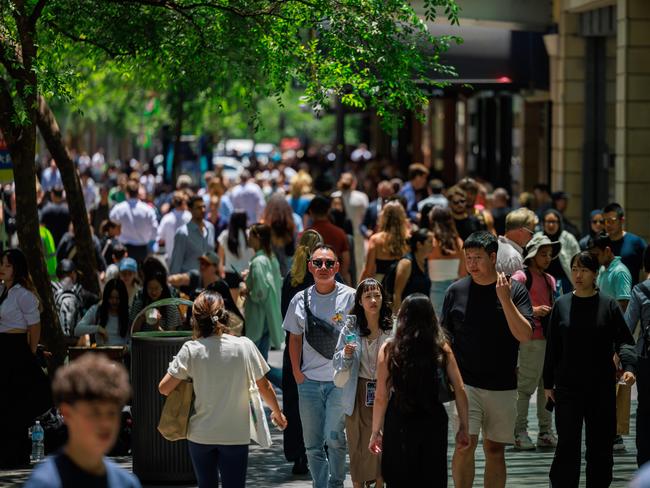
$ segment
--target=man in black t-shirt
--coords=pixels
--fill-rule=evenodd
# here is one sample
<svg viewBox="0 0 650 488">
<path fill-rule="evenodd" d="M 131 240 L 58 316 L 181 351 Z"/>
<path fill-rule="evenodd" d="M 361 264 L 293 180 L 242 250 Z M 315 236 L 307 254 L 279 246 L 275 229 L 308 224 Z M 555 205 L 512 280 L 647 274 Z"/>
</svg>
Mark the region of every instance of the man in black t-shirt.
<svg viewBox="0 0 650 488">
<path fill-rule="evenodd" d="M 445 297 L 442 314 L 442 324 L 447 331 L 464 381 L 469 403 L 469 420 L 470 448 L 456 449 L 453 458 L 452 470 L 455 486 L 459 488 L 472 488 L 474 477 L 474 452 L 477 446 L 479 433 L 483 430 L 483 446 L 486 458 L 485 487 L 505 487 L 506 469 L 504 456 L 505 444 L 513 442 L 516 415 L 517 385 L 516 369 L 519 344 L 531 340 L 533 331 L 532 308 L 525 286 L 496 271 L 497 238 L 489 232 L 479 231 L 470 235 L 464 243 L 464 250 L 468 276 L 451 285 Z"/>
</svg>

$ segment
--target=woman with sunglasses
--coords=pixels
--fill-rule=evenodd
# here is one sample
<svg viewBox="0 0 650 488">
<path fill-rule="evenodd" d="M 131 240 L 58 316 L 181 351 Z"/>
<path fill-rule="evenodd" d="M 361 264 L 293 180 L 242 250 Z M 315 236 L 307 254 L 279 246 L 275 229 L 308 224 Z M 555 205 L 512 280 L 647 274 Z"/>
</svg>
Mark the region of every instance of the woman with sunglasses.
<svg viewBox="0 0 650 488">
<path fill-rule="evenodd" d="M 541 218 L 542 232 L 545 235 L 553 242 L 559 241 L 561 245 L 561 250 L 558 259 L 554 259 L 549 267 L 546 271 L 548 273 L 561 283 L 561 288 L 563 294 L 574 290 L 574 285 L 571 279 L 571 258 L 580 252 L 580 247 L 574 236 L 564 229 L 563 224 L 562 216 L 559 211 L 552 209 L 548 209 L 543 213 Z"/>
<path fill-rule="evenodd" d="M 372 431 L 372 415 L 376 385 L 377 356 L 380 348 L 392 333 L 392 315 L 389 301 L 381 284 L 372 277 L 361 282 L 357 289 L 352 314 L 357 317 L 357 324 L 346 326 L 342 329 L 334 358 L 335 375 L 334 380 L 336 386 L 343 389 L 343 401 L 346 418 L 346 434 L 350 459 L 350 470 L 354 488 L 362 488 L 369 482 L 375 482 L 376 488 L 380 488 L 384 485 L 381 476 L 381 457 L 372 455 L 368 448 Z"/>
<path fill-rule="evenodd" d="M 481 229 L 480 221 L 473 215 L 470 215 L 466 206 L 467 198 L 467 194 L 463 189 L 456 185 L 448 189 L 447 196 L 449 205 L 455 225 L 458 234 L 463 241 L 471 234 Z"/>
<path fill-rule="evenodd" d="M 590 239 L 595 237 L 604 230 L 604 215 L 602 209 L 596 209 L 591 211 L 590 216 L 590 229 L 588 233 L 579 240 L 579 245 L 581 250 L 588 250 L 588 245 Z"/>
</svg>

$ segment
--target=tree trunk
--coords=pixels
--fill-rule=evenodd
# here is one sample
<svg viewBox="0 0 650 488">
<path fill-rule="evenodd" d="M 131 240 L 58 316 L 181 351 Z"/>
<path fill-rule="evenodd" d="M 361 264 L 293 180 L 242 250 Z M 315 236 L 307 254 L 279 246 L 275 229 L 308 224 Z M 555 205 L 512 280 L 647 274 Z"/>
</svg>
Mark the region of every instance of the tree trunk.
<svg viewBox="0 0 650 488">
<path fill-rule="evenodd" d="M 63 142 L 63 138 L 54 114 L 43 97 L 39 95 L 37 121 L 39 130 L 45 141 L 49 151 L 55 160 L 60 171 L 74 229 L 76 246 L 79 259 L 77 260 L 81 274 L 80 280 L 85 289 L 99 295 L 99 285 L 97 277 L 97 265 L 89 220 L 80 181 L 74 164 Z"/>
<path fill-rule="evenodd" d="M 16 204 L 19 210 L 16 214 L 17 228 L 20 248 L 26 256 L 31 276 L 40 298 L 42 307 L 41 316 L 41 342 L 54 354 L 50 365 L 54 368 L 62 364 L 67 353 L 54 303 L 53 292 L 43 255 L 43 251 L 39 228 L 39 221 L 36 200 L 36 189 L 35 185 L 36 175 L 34 162 L 35 158 L 36 126 L 34 122 L 20 126 L 16 132 L 20 135 L 16 138 L 5 135 L 12 160 L 15 184 Z"/>
</svg>

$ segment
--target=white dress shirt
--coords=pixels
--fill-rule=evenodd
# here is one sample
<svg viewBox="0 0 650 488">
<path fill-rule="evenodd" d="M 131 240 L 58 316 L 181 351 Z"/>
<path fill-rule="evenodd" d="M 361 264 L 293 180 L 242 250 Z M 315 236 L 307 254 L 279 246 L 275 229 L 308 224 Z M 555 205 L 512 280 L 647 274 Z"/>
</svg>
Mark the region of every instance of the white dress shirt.
<svg viewBox="0 0 650 488">
<path fill-rule="evenodd" d="M 229 194 L 230 201 L 234 210 L 242 210 L 246 211 L 249 225 L 260 221 L 265 207 L 265 201 L 264 194 L 260 187 L 254 182 L 249 180 L 246 183 L 238 185 L 231 190 Z"/>
<path fill-rule="evenodd" d="M 109 215 L 111 219 L 121 224 L 121 232 L 119 239 L 123 244 L 135 245 L 139 246 L 148 244 L 156 239 L 158 223 L 155 210 L 145 203 L 135 198 L 131 198 L 114 206 Z"/>
</svg>

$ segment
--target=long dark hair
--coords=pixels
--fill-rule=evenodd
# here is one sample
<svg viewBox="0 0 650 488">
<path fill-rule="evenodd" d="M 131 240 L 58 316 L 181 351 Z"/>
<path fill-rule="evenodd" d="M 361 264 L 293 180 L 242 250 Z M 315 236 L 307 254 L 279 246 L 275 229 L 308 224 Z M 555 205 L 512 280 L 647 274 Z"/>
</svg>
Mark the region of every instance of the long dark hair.
<svg viewBox="0 0 650 488">
<path fill-rule="evenodd" d="M 6 250 L 0 254 L 0 263 L 6 256 L 9 263 L 13 266 L 14 274 L 12 287 L 19 283 L 24 288 L 32 292 L 37 298 L 39 302 L 39 310 L 40 308 L 40 297 L 33 283 L 28 267 L 27 260 L 23 252 L 19 249 L 15 248 L 11 248 Z M 2 301 L 3 301 L 8 289 L 4 289 Z"/>
<path fill-rule="evenodd" d="M 271 229 L 267 224 L 256 223 L 251 226 L 248 233 L 257 236 L 260 242 L 260 247 L 269 258 L 272 256 L 271 239 Z"/>
<path fill-rule="evenodd" d="M 417 244 L 420 244 L 424 243 L 432 232 L 426 228 L 420 228 L 410 236 L 409 242 L 411 253 L 414 257 L 417 250 Z"/>
<path fill-rule="evenodd" d="M 247 213 L 242 210 L 236 210 L 231 214 L 228 226 L 228 237 L 227 246 L 230 252 L 239 258 L 239 245 L 240 247 L 239 239 L 240 231 L 245 233 L 247 226 Z"/>
<path fill-rule="evenodd" d="M 387 331 L 392 329 L 392 314 L 390 305 L 387 294 L 381 284 L 375 278 L 369 278 L 364 280 L 358 285 L 355 296 L 355 302 L 351 313 L 357 317 L 357 322 L 359 329 L 360 336 L 368 336 L 370 332 L 364 310 L 361 302 L 363 294 L 370 290 L 379 290 L 382 297 L 382 303 L 379 314 L 379 328 L 383 331 Z"/>
<path fill-rule="evenodd" d="M 446 207 L 434 206 L 429 215 L 430 228 L 432 231 L 437 244 L 440 247 L 442 255 L 449 255 L 453 254 L 459 250 L 457 242 L 458 235 L 450 209 Z"/>
<path fill-rule="evenodd" d="M 102 327 L 106 327 L 108 320 L 110 305 L 110 295 L 115 289 L 119 295 L 119 308 L 118 312 L 119 328 L 120 337 L 126 337 L 129 326 L 129 312 L 128 293 L 125 285 L 120 278 L 114 278 L 107 282 L 103 291 L 102 300 L 99 306 L 99 323 Z"/>
<path fill-rule="evenodd" d="M 446 357 L 443 348 L 447 338 L 438 323 L 430 298 L 422 293 L 415 293 L 405 298 L 399 310 L 397 318 L 398 324 L 395 338 L 387 346 L 389 376 L 398 406 L 403 412 L 407 413 L 419 410 L 432 411 L 437 401 L 437 388 L 434 371 L 438 367 L 446 367 Z"/>
<path fill-rule="evenodd" d="M 144 308 L 153 302 L 147 291 L 148 282 L 153 280 L 158 281 L 162 289 L 160 297 L 156 301 L 168 298 L 171 298 L 171 293 L 168 285 L 167 284 L 167 277 L 165 273 L 156 272 L 146 277 L 141 291 L 142 295 L 142 304 Z M 163 306 L 164 310 L 161 310 L 161 314 L 163 314 L 166 322 L 169 318 L 169 309 L 173 306 Z"/>
</svg>

